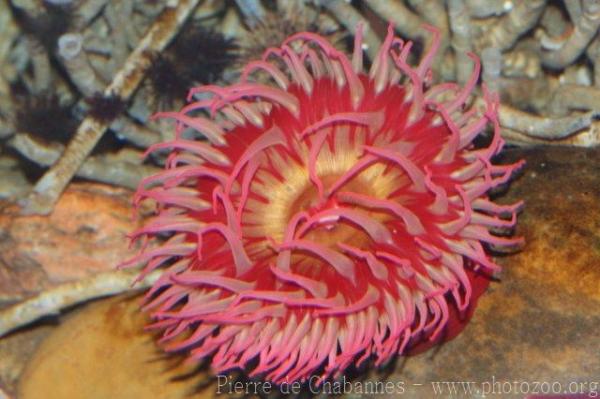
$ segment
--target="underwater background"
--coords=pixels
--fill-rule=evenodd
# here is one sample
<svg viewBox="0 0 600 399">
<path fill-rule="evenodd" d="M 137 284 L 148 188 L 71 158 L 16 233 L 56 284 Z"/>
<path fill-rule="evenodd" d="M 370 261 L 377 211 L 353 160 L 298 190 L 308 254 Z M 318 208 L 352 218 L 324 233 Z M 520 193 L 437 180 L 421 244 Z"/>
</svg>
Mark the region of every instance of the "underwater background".
<svg viewBox="0 0 600 399">
<path fill-rule="evenodd" d="M 332 394 L 344 397 L 550 397 L 556 395 L 600 396 L 600 52 L 600 2 L 596 0 L 297 0 L 181 0 L 0 0 L 0 398 L 172 398 L 233 396 L 238 397 L 320 397 Z M 140 309 L 140 296 L 155 280 L 130 285 L 137 273 L 115 268 L 140 247 L 130 248 L 127 236 L 142 223 L 133 217 L 132 194 L 143 178 L 158 173 L 168 161 L 164 152 L 142 157 L 151 145 L 174 138 L 172 121 L 152 118 L 154 113 L 181 109 L 191 86 L 228 85 L 239 79 L 245 65 L 298 31 L 318 33 L 351 58 L 357 26 L 367 26 L 362 39 L 366 66 L 372 65 L 390 24 L 402 39 L 413 41 L 414 63 L 431 47 L 431 36 L 423 25 L 437 27 L 442 41 L 432 64 L 431 85 L 446 82 L 468 83 L 473 67 L 469 52 L 481 59 L 482 71 L 474 92 L 481 95 L 483 86 L 499 95 L 498 121 L 505 147 L 493 161 L 504 165 L 524 159 L 526 166 L 489 195 L 499 204 L 525 203 L 512 234 L 523 237 L 526 244 L 505 253 L 498 248 L 486 248 L 503 270 L 494 276 L 486 292 L 478 299 L 472 317 L 458 336 L 412 356 L 400 356 L 378 368 L 369 364 L 347 371 L 343 378 L 318 387 L 311 384 L 271 386 L 238 370 L 216 376 L 206 364 L 185 363 L 183 354 L 165 354 L 156 343 L 156 334 L 143 328 L 150 321 Z M 489 131 L 475 140 L 475 147 L 490 143 Z M 140 208 L 142 219 L 153 212 L 149 205 Z"/>
</svg>

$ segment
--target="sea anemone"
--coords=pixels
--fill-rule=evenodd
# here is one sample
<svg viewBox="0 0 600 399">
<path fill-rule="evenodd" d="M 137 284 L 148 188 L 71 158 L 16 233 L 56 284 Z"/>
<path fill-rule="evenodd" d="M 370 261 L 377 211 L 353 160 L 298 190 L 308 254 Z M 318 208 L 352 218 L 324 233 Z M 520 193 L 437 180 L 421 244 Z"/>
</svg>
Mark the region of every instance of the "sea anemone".
<svg viewBox="0 0 600 399">
<path fill-rule="evenodd" d="M 124 266 L 145 265 L 140 277 L 160 267 L 165 271 L 146 296 L 145 309 L 150 311 L 166 351 L 185 351 L 193 359 L 211 359 L 215 372 L 238 369 L 276 383 L 306 380 L 316 375 L 329 379 L 372 358 L 377 366 L 425 341 L 434 341 L 442 336 L 453 314 L 465 313 L 474 299 L 472 277 L 500 269 L 487 254 L 484 246 L 515 246 L 521 240 L 504 236 L 514 225 L 520 204 L 497 205 L 488 198 L 488 191 L 507 182 L 519 164 L 492 165 L 491 160 L 503 147 L 497 119 L 497 98 L 484 91 L 484 105 L 464 109 L 479 76 L 479 62 L 473 54 L 474 73 L 464 89 L 448 83 L 428 87 L 431 61 L 440 36 L 431 27 L 434 45 L 415 68 L 406 62 L 412 45 L 394 36 L 392 26 L 369 71 L 363 71 L 362 34 L 358 28 L 351 60 L 320 36 L 307 32 L 295 34 L 244 68 L 240 83 L 226 87 L 204 86 L 191 89 L 188 99 L 195 99 L 179 111 L 156 114 L 176 121 L 176 139 L 152 146 L 149 151 L 170 150 L 165 170 L 142 181 L 133 201 L 136 206 L 146 199 L 156 203 L 156 214 L 131 237 L 142 242 L 142 251 Z M 486 148 L 476 148 L 471 141 L 491 125 L 492 135 Z M 270 74 L 273 85 L 264 85 L 251 80 L 256 70 Z"/>
</svg>

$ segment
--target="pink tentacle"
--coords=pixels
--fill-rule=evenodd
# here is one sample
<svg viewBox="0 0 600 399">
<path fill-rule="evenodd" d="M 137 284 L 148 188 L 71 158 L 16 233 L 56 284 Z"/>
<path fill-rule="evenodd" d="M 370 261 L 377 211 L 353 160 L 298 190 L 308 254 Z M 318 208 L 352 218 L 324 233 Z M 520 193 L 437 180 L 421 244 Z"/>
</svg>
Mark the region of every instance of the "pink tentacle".
<svg viewBox="0 0 600 399">
<path fill-rule="evenodd" d="M 227 174 L 219 170 L 203 166 L 191 165 L 180 167 L 165 170 L 141 180 L 140 186 L 145 187 L 156 184 L 162 184 L 167 188 L 181 185 L 182 182 L 190 178 L 202 178 L 207 177 L 215 180 L 224 187 L 228 176 Z"/>
<path fill-rule="evenodd" d="M 312 74 L 317 80 L 322 77 L 324 73 L 322 64 L 316 52 L 308 46 L 304 46 L 303 52 L 301 56 L 303 60 L 308 59 L 309 64 L 311 68 Z"/>
<path fill-rule="evenodd" d="M 457 184 L 455 187 L 461 198 L 463 202 L 463 215 L 458 219 L 454 221 L 440 225 L 439 224 L 439 228 L 447 235 L 451 236 L 457 233 L 470 223 L 471 219 L 472 211 L 469 199 L 467 195 L 463 189 Z"/>
<path fill-rule="evenodd" d="M 213 333 L 218 327 L 217 325 L 201 324 L 191 336 L 184 340 L 174 343 L 165 346 L 165 350 L 168 352 L 178 351 L 182 349 L 193 345 L 201 341 L 206 337 Z"/>
<path fill-rule="evenodd" d="M 184 319 L 193 318 L 198 318 L 204 315 L 222 311 L 228 307 L 233 301 L 233 297 L 230 296 L 222 299 L 207 301 L 193 301 L 189 300 L 181 309 L 167 312 L 156 313 L 156 316 L 162 318 Z"/>
<path fill-rule="evenodd" d="M 388 59 L 390 50 L 393 43 L 394 35 L 395 35 L 393 26 L 390 22 L 387 29 L 387 34 L 382 45 L 377 54 L 369 72 L 369 76 L 375 83 L 375 93 L 380 94 L 387 85 L 389 77 L 389 63 Z"/>
<path fill-rule="evenodd" d="M 142 235 L 159 234 L 169 232 L 184 232 L 191 233 L 197 231 L 202 226 L 202 222 L 193 219 L 186 216 L 174 215 L 162 215 L 162 214 L 151 219 L 141 228 L 137 230 L 129 237 L 131 240 L 135 240 Z"/>
<path fill-rule="evenodd" d="M 398 69 L 407 75 L 411 81 L 412 104 L 409 112 L 408 121 L 410 124 L 420 119 L 423 115 L 425 107 L 424 106 L 423 82 L 416 71 L 408 65 L 406 59 L 412 46 L 412 42 L 407 42 L 400 54 L 392 55 L 392 57 Z"/>
<path fill-rule="evenodd" d="M 380 243 L 393 244 L 394 242 L 390 232 L 384 224 L 370 217 L 363 212 L 345 207 L 337 207 L 319 212 L 311 216 L 303 226 L 299 229 L 298 236 L 303 236 L 313 224 L 319 224 L 328 223 L 341 219 L 346 219 L 353 223 L 362 229 L 376 242 Z"/>
<path fill-rule="evenodd" d="M 255 157 L 260 153 L 270 147 L 278 145 L 285 145 L 286 142 L 282 132 L 278 127 L 272 127 L 271 129 L 252 142 L 236 163 L 226 185 L 225 194 L 230 195 L 234 182 L 243 168 Z"/>
<path fill-rule="evenodd" d="M 362 298 L 358 301 L 354 303 L 330 309 L 320 309 L 315 312 L 318 316 L 331 315 L 345 315 L 358 312 L 368 307 L 373 305 L 379 301 L 380 295 L 379 291 L 371 285 L 369 285 L 366 292 Z"/>
<path fill-rule="evenodd" d="M 365 151 L 378 156 L 389 160 L 395 163 L 405 170 L 414 184 L 417 191 L 421 192 L 425 191 L 425 175 L 410 159 L 400 152 L 369 146 L 364 146 Z"/>
<path fill-rule="evenodd" d="M 423 25 L 423 28 L 433 34 L 433 37 L 431 41 L 431 46 L 425 55 L 422 59 L 417 69 L 417 73 L 421 81 L 425 80 L 427 72 L 429 71 L 434 58 L 438 51 L 440 44 L 440 40 L 441 34 L 438 28 L 428 25 Z"/>
<path fill-rule="evenodd" d="M 473 71 L 468 81 L 465 85 L 463 89 L 455 99 L 447 106 L 445 108 L 448 114 L 452 114 L 456 110 L 465 103 L 468 97 L 473 90 L 477 83 L 479 77 L 481 66 L 480 60 L 475 54 L 471 53 L 467 53 L 467 56 L 473 60 L 474 65 Z"/>
<path fill-rule="evenodd" d="M 207 93 L 212 94 L 215 98 L 219 97 L 223 97 L 227 94 L 229 89 L 215 85 L 205 85 L 191 88 L 188 92 L 187 98 L 186 98 L 188 102 L 191 101 L 196 94 Z"/>
<path fill-rule="evenodd" d="M 383 259 L 387 260 L 401 267 L 407 277 L 412 277 L 415 273 L 412 267 L 410 260 L 395 255 L 384 251 L 375 251 L 375 255 Z"/>
<path fill-rule="evenodd" d="M 510 228 L 514 227 L 517 221 L 516 213 L 513 212 L 511 215 L 511 219 L 509 220 L 502 219 L 498 217 L 491 217 L 477 212 L 473 212 L 471 219 L 471 223 L 486 226 L 493 228 Z"/>
<path fill-rule="evenodd" d="M 523 237 L 509 237 L 511 238 L 496 236 L 492 235 L 485 227 L 479 226 L 469 226 L 461 231 L 460 236 L 464 238 L 476 240 L 486 242 L 490 244 L 504 247 L 509 246 L 513 246 L 522 245 L 524 241 Z"/>
<path fill-rule="evenodd" d="M 425 178 L 425 185 L 427 189 L 435 194 L 435 199 L 433 204 L 429 208 L 433 213 L 439 215 L 447 213 L 448 207 L 448 200 L 446 191 L 441 187 L 437 185 L 432 181 L 433 177 L 430 168 L 425 165 L 424 169 L 426 173 Z"/>
<path fill-rule="evenodd" d="M 284 281 L 292 283 L 308 291 L 313 297 L 318 298 L 326 298 L 328 293 L 328 289 L 327 285 L 323 282 L 318 281 L 311 278 L 306 277 L 296 273 L 286 271 L 272 265 L 271 264 L 270 268 L 273 274 L 278 278 Z"/>
<path fill-rule="evenodd" d="M 343 300 L 340 296 L 324 298 L 307 298 L 304 290 L 288 291 L 278 291 L 254 290 L 240 293 L 232 304 L 234 305 L 238 304 L 241 300 L 248 298 L 280 303 L 290 306 L 306 306 L 320 308 L 328 308 L 343 305 Z"/>
<path fill-rule="evenodd" d="M 356 247 L 343 243 L 338 243 L 338 247 L 350 254 L 360 259 L 366 260 L 368 266 L 372 274 L 377 278 L 381 280 L 385 280 L 388 278 L 388 274 L 387 267 L 381 261 L 377 260 L 373 253 L 368 251 L 364 251 Z"/>
<path fill-rule="evenodd" d="M 485 198 L 477 198 L 472 203 L 472 208 L 478 210 L 498 215 L 511 215 L 517 213 L 521 211 L 524 205 L 524 201 L 519 201 L 515 204 L 509 205 L 496 204 Z"/>
<path fill-rule="evenodd" d="M 171 280 L 182 285 L 203 286 L 207 285 L 225 289 L 232 292 L 239 293 L 244 291 L 251 290 L 255 288 L 256 283 L 252 282 L 248 282 L 233 278 L 220 276 L 223 273 L 208 271 L 188 271 L 183 273 L 171 276 Z"/>
<path fill-rule="evenodd" d="M 429 253 L 433 258 L 433 259 L 437 259 L 441 257 L 442 253 L 441 252 L 438 248 L 431 244 L 418 237 L 415 237 L 414 240 L 417 245 Z"/>
<path fill-rule="evenodd" d="M 356 280 L 354 264 L 350 259 L 338 252 L 329 248 L 324 245 L 305 240 L 293 240 L 283 243 L 280 247 L 280 249 L 300 250 L 309 252 L 324 260 L 324 261 L 330 265 L 341 275 L 351 281 L 353 285 L 356 285 Z"/>
<path fill-rule="evenodd" d="M 213 189 L 213 212 L 216 214 L 218 210 L 217 201 L 220 201 L 223 205 L 225 212 L 227 221 L 227 225 L 236 235 L 241 241 L 242 237 L 242 231 L 241 224 L 237 218 L 237 214 L 235 210 L 230 197 L 223 192 L 223 188 L 220 186 L 218 186 Z"/>
<path fill-rule="evenodd" d="M 293 49 L 288 46 L 284 45 L 282 48 L 284 56 L 288 57 L 290 61 L 291 69 L 296 72 L 296 77 L 297 81 L 302 87 L 307 94 L 311 94 L 313 89 L 314 84 L 313 80 L 311 76 L 306 69 L 297 54 Z"/>
<path fill-rule="evenodd" d="M 264 305 L 257 301 L 252 301 L 258 304 L 251 307 L 244 306 L 247 302 L 233 308 L 229 308 L 225 311 L 213 314 L 202 316 L 202 322 L 217 323 L 222 325 L 227 324 L 247 324 L 259 322 L 265 319 L 284 318 L 287 314 L 287 310 L 284 305 L 280 304 L 272 305 Z M 235 314 L 245 311 L 247 309 L 255 308 L 257 309 L 246 314 Z"/>
<path fill-rule="evenodd" d="M 350 192 L 341 192 L 336 196 L 340 201 L 350 203 L 372 209 L 383 209 L 391 212 L 403 220 L 407 228 L 408 233 L 412 235 L 419 235 L 425 233 L 425 229 L 419 219 L 418 216 L 407 208 L 394 201 L 387 199 L 380 199 L 367 195 Z"/>
<path fill-rule="evenodd" d="M 162 188 L 144 189 L 138 189 L 134 197 L 134 205 L 136 206 L 144 199 L 152 199 L 163 205 L 170 205 L 189 209 L 195 211 L 202 211 L 210 208 L 210 204 L 205 200 L 197 197 L 197 192 L 193 189 L 185 187 L 174 187 L 167 189 Z"/>
<path fill-rule="evenodd" d="M 318 155 L 320 152 L 330 130 L 321 130 L 316 136 L 311 144 L 308 162 L 309 178 L 317 188 L 319 201 L 322 202 L 324 197 L 324 189 L 323 184 L 320 178 L 317 173 L 316 168 Z"/>
<path fill-rule="evenodd" d="M 265 85 L 256 83 L 241 83 L 230 87 L 229 91 L 222 99 L 217 102 L 217 106 L 223 103 L 230 103 L 240 99 L 250 97 L 254 98 L 259 97 L 280 105 L 289 110 L 294 116 L 298 117 L 299 113 L 299 105 L 296 97 L 280 89 Z"/>
<path fill-rule="evenodd" d="M 287 90 L 290 83 L 284 73 L 279 70 L 276 66 L 269 62 L 259 60 L 251 62 L 245 66 L 242 72 L 241 78 L 240 78 L 242 82 L 247 82 L 250 74 L 256 70 L 261 69 L 267 72 L 283 90 Z"/>
<path fill-rule="evenodd" d="M 216 123 L 208 119 L 200 117 L 192 117 L 180 112 L 161 112 L 152 116 L 151 120 L 159 118 L 171 118 L 204 134 L 211 144 L 218 146 L 223 146 L 227 143 L 224 138 L 224 129 Z"/>
<path fill-rule="evenodd" d="M 449 249 L 454 252 L 462 255 L 472 260 L 492 272 L 499 272 L 502 268 L 490 260 L 479 243 L 472 246 L 467 243 L 463 241 L 445 240 L 445 242 Z"/>
<path fill-rule="evenodd" d="M 252 181 L 258 170 L 261 165 L 261 156 L 257 156 L 252 158 L 249 162 L 244 174 L 242 181 L 242 190 L 241 195 L 236 213 L 237 215 L 237 223 L 240 227 L 242 224 L 242 217 L 247 201 L 250 192 L 250 188 Z"/>
<path fill-rule="evenodd" d="M 226 240 L 230 246 L 234 261 L 237 276 L 241 276 L 250 270 L 253 264 L 253 263 L 247 255 L 241 240 L 231 228 L 221 223 L 209 223 L 200 229 L 197 234 L 198 236 L 198 251 L 201 251 L 202 245 L 202 235 L 211 231 L 215 231 L 221 234 Z"/>
<path fill-rule="evenodd" d="M 376 162 L 378 159 L 375 155 L 367 154 L 362 157 L 347 171 L 327 190 L 327 196 L 331 195 L 348 182 L 353 178 L 362 172 L 367 168 Z"/>
<path fill-rule="evenodd" d="M 288 242 L 292 240 L 295 236 L 296 230 L 300 221 L 305 220 L 309 218 L 309 214 L 304 211 L 297 212 L 291 219 L 289 223 L 288 223 L 284 237 L 284 242 Z M 290 272 L 291 250 L 283 250 L 278 253 L 276 263 L 276 267 L 281 270 L 285 272 Z"/>
<path fill-rule="evenodd" d="M 231 164 L 226 155 L 209 145 L 196 141 L 192 141 L 180 139 L 172 141 L 154 144 L 148 147 L 148 148 L 143 155 L 145 158 L 149 154 L 157 150 L 163 149 L 180 150 L 184 150 L 192 152 L 192 153 L 200 156 L 210 162 L 225 167 Z"/>
<path fill-rule="evenodd" d="M 383 121 L 383 116 L 381 112 L 341 112 L 326 116 L 320 120 L 306 127 L 300 135 L 301 140 L 307 136 L 324 128 L 337 123 L 346 124 L 354 124 L 372 127 L 376 131 Z"/>
<path fill-rule="evenodd" d="M 352 65 L 355 73 L 359 73 L 363 72 L 363 51 L 362 47 L 363 43 L 363 38 L 364 24 L 361 20 L 356 26 L 355 33 L 353 50 L 352 59 Z"/>
</svg>

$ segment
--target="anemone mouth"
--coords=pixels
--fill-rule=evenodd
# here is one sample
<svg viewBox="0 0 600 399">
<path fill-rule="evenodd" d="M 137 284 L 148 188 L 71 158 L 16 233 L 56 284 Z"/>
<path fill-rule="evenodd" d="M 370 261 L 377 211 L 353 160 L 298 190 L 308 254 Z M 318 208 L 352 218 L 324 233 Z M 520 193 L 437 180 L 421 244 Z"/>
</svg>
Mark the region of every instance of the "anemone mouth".
<svg viewBox="0 0 600 399">
<path fill-rule="evenodd" d="M 311 159 L 311 149 L 314 143 L 299 140 L 294 143 L 293 150 L 283 154 L 274 149 L 264 155 L 260 163 L 249 191 L 254 194 L 245 207 L 240 219 L 242 226 L 253 226 L 244 230 L 247 237 L 265 237 L 274 242 L 283 242 L 286 231 L 294 218 L 302 214 L 309 216 L 323 213 L 330 209 L 338 209 L 345 206 L 356 211 L 359 207 L 355 205 L 344 204 L 343 197 L 336 194 L 350 192 L 359 193 L 364 196 L 382 199 L 407 184 L 407 177 L 396 170 L 389 170 L 385 164 L 368 165 L 362 170 L 352 173 L 352 168 L 363 155 L 364 137 L 369 134 L 369 129 L 341 123 L 316 132 L 314 136 L 325 135 L 330 136 L 330 141 L 322 143 L 318 155 Z M 369 242 L 368 236 L 345 221 L 339 222 L 339 217 L 332 217 L 331 222 L 322 224 L 322 228 L 304 231 L 301 235 L 307 240 L 322 243 L 329 247 L 342 243 L 364 246 Z M 390 217 L 363 209 L 366 216 L 382 221 Z"/>
<path fill-rule="evenodd" d="M 197 94 L 209 98 L 192 102 L 180 111 L 157 115 L 177 120 L 176 140 L 155 145 L 149 150 L 171 149 L 165 171 L 143 180 L 134 202 L 151 199 L 157 202 L 157 216 L 133 235 L 133 239 L 168 234 L 172 237 L 159 247 L 145 249 L 125 265 L 144 264 L 143 274 L 169 264 L 163 275 L 147 295 L 147 309 L 152 310 L 156 328 L 163 330 L 167 350 L 189 349 L 191 358 L 201 359 L 211 356 L 216 371 L 256 365 L 251 373 L 276 382 L 306 380 L 315 372 L 332 377 L 372 356 L 378 365 L 423 340 L 436 340 L 457 314 L 466 312 L 473 299 L 475 270 L 498 270 L 481 244 L 512 245 L 520 241 L 491 234 L 489 228 L 514 226 L 520 205 L 503 206 L 492 203 L 485 194 L 489 189 L 506 182 L 519 165 L 493 166 L 490 160 L 502 147 L 496 116 L 497 99 L 486 94 L 487 109 L 463 110 L 478 76 L 478 63 L 465 89 L 445 84 L 429 88 L 425 82 L 433 53 L 427 53 L 419 66 L 412 67 L 406 62 L 411 45 L 394 37 L 392 27 L 368 74 L 363 73 L 361 34 L 358 30 L 352 62 L 317 35 L 305 33 L 290 37 L 280 48 L 267 51 L 262 59 L 246 66 L 241 83 L 225 88 L 208 86 L 192 89 L 190 100 Z M 490 147 L 475 150 L 470 142 L 490 124 L 494 128 Z M 270 75 L 274 85 L 254 84 L 249 78 L 257 71 Z M 204 136 L 209 143 L 183 137 L 188 127 Z M 449 101 L 438 99 L 440 92 L 454 95 Z M 196 113 L 204 108 L 211 118 Z"/>
<path fill-rule="evenodd" d="M 361 247 L 366 246 L 369 241 L 368 236 L 364 233 L 354 228 L 349 223 L 333 218 L 328 223 L 324 223 L 321 229 L 307 232 L 303 235 L 308 240 L 322 243 L 328 247 L 332 247 L 338 244 L 350 244 Z M 336 197 L 320 197 L 318 190 L 309 180 L 301 192 L 291 204 L 287 217 L 288 221 L 286 227 L 296 214 L 303 213 L 311 215 L 322 213 L 328 209 L 333 209 L 338 208 L 343 205 Z M 364 193 L 364 195 L 373 196 L 375 195 L 374 189 L 370 183 L 363 178 L 358 177 L 344 185 L 345 189 L 354 192 Z M 325 189 L 330 188 L 343 177 L 343 173 L 329 175 L 319 176 Z M 371 212 L 365 212 L 368 217 L 382 220 L 381 216 Z M 358 207 L 352 207 L 353 210 Z"/>
</svg>

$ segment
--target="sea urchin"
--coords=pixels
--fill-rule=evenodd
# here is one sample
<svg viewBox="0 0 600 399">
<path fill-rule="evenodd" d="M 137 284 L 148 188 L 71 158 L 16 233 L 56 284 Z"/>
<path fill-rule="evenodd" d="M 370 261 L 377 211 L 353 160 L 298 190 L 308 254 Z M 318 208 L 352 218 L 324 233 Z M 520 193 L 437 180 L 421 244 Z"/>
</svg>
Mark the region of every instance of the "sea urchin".
<svg viewBox="0 0 600 399">
<path fill-rule="evenodd" d="M 132 236 L 143 241 L 143 250 L 124 265 L 145 265 L 142 275 L 163 266 L 163 275 L 147 294 L 146 309 L 151 309 L 155 327 L 164 331 L 162 342 L 168 351 L 186 350 L 193 359 L 211 358 L 215 371 L 240 368 L 273 382 L 304 381 L 314 375 L 331 378 L 371 357 L 378 365 L 424 340 L 435 340 L 447 325 L 453 307 L 464 313 L 472 299 L 471 275 L 498 269 L 481 244 L 502 246 L 518 244 L 518 240 L 497 235 L 514 226 L 519 204 L 510 206 L 493 204 L 485 193 L 508 180 L 519 165 L 491 165 L 491 158 L 501 150 L 496 98 L 485 92 L 485 107 L 463 110 L 480 74 L 477 57 L 472 77 L 464 89 L 448 83 L 427 88 L 434 46 L 415 68 L 406 62 L 412 44 L 398 39 L 391 28 L 368 73 L 363 71 L 362 39 L 359 28 L 351 60 L 315 33 L 298 33 L 245 67 L 240 83 L 228 87 L 204 86 L 191 89 L 189 99 L 200 97 L 180 110 L 156 115 L 176 120 L 176 139 L 155 145 L 149 151 L 170 149 L 165 170 L 142 181 L 133 201 L 154 200 L 157 214 Z M 489 125 L 494 129 L 489 147 L 476 150 L 471 141 Z M 251 79 L 257 73 L 269 74 L 274 85 L 258 84 Z M 194 133 L 207 137 L 209 143 L 199 140 Z M 147 245 L 165 238 L 160 245 Z"/>
</svg>

